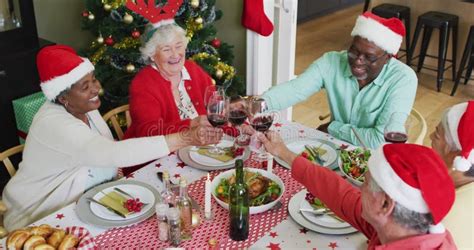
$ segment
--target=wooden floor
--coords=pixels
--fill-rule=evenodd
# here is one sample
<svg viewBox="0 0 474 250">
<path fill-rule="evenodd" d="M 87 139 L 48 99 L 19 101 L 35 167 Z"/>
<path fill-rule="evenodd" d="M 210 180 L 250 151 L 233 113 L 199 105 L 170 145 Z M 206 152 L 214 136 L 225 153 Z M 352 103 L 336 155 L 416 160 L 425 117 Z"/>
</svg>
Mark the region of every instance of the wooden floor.
<svg viewBox="0 0 474 250">
<path fill-rule="evenodd" d="M 356 6 L 336 12 L 332 14 L 309 21 L 299 25 L 297 29 L 296 50 L 296 62 L 295 73 L 300 74 L 316 59 L 326 52 L 344 50 L 350 46 L 352 40 L 350 33 L 353 27 L 356 18 L 360 13 L 362 9 L 362 5 L 356 5 Z M 454 97 L 449 95 L 453 86 L 453 82 L 451 78 L 444 80 L 441 93 L 436 91 L 436 78 L 431 74 L 423 73 L 423 70 L 418 74 L 419 82 L 415 103 L 415 108 L 423 115 L 428 125 L 428 133 L 424 140 L 424 145 L 430 145 L 431 142 L 428 135 L 432 132 L 439 122 L 443 113 L 446 108 L 458 103 L 473 99 L 474 95 L 474 82 L 470 81 L 468 85 L 460 85 Z M 324 90 L 309 98 L 309 99 L 295 106 L 293 110 L 293 120 L 311 127 L 316 127 L 321 123 L 317 117 L 329 113 L 327 98 Z"/>
</svg>

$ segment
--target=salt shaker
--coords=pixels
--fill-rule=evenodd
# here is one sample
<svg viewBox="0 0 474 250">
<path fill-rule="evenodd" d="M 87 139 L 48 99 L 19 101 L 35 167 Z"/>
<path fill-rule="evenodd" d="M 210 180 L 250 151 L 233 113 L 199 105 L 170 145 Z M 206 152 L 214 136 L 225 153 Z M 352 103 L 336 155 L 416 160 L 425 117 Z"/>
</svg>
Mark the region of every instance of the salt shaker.
<svg viewBox="0 0 474 250">
<path fill-rule="evenodd" d="M 167 216 L 168 208 L 169 210 L 169 204 L 160 203 L 155 206 L 157 218 L 158 220 L 158 237 L 160 241 L 164 241 L 165 242 L 168 240 L 169 228 Z"/>
<path fill-rule="evenodd" d="M 171 245 L 175 247 L 179 246 L 181 242 L 181 236 L 180 217 L 180 213 L 178 208 L 174 207 L 169 209 L 167 215 L 169 227 L 169 240 Z"/>
</svg>

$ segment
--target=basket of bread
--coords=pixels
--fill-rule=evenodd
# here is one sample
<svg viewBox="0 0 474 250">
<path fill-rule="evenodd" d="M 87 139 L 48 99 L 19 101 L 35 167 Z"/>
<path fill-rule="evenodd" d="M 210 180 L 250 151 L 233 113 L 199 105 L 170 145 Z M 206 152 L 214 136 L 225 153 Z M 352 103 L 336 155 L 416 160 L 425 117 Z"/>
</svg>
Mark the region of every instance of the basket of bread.
<svg viewBox="0 0 474 250">
<path fill-rule="evenodd" d="M 57 249 L 61 250 L 70 249 L 95 249 L 95 244 L 89 232 L 84 227 L 67 227 L 66 229 L 54 228 L 49 225 L 44 224 L 39 226 L 35 226 L 19 229 L 11 232 L 8 237 L 6 243 L 7 249 L 44 250 L 50 250 Z"/>
</svg>

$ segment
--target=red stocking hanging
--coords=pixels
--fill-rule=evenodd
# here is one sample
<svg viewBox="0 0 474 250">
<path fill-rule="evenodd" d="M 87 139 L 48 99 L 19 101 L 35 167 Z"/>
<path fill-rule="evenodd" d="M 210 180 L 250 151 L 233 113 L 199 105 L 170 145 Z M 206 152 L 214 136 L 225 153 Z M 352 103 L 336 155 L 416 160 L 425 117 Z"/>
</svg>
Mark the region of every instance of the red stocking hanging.
<svg viewBox="0 0 474 250">
<path fill-rule="evenodd" d="M 269 36 L 273 31 L 273 25 L 264 12 L 264 8 L 263 1 L 265 0 L 244 0 L 243 12 L 241 21 L 243 26 L 263 36 Z"/>
</svg>

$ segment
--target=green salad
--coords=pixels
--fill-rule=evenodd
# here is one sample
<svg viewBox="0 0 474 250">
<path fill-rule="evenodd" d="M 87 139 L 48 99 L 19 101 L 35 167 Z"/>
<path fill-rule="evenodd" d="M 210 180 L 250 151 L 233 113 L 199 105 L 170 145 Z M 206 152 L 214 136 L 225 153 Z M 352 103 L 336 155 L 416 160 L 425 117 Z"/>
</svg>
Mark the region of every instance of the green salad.
<svg viewBox="0 0 474 250">
<path fill-rule="evenodd" d="M 341 149 L 340 155 L 342 162 L 342 168 L 345 173 L 354 179 L 361 182 L 365 182 L 365 174 L 368 170 L 367 163 L 371 155 L 371 151 L 367 149 L 358 148 L 351 150 Z"/>
<path fill-rule="evenodd" d="M 277 183 L 270 179 L 256 172 L 244 171 L 244 179 L 247 185 L 247 189 L 249 194 L 250 206 L 258 206 L 262 205 L 267 204 L 277 199 L 281 194 L 281 187 Z M 226 203 L 230 202 L 229 201 L 229 189 L 232 184 L 235 183 L 235 175 L 230 176 L 232 177 L 226 178 L 222 178 L 219 183 L 215 190 L 215 194 L 218 198 Z"/>
</svg>

